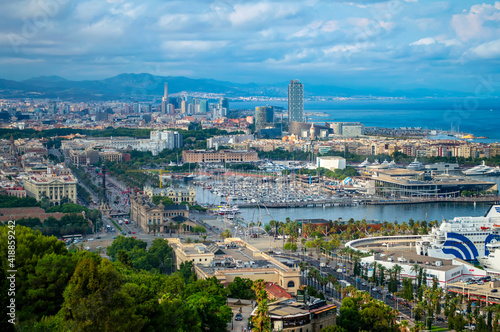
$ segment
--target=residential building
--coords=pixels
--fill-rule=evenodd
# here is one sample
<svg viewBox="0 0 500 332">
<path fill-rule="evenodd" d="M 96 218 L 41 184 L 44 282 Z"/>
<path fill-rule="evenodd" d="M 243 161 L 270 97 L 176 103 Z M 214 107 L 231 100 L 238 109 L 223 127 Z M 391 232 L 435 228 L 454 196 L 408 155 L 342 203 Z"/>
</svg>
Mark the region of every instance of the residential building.
<svg viewBox="0 0 500 332">
<path fill-rule="evenodd" d="M 316 166 L 326 168 L 330 170 L 341 169 L 345 169 L 346 167 L 346 159 L 342 157 L 336 156 L 327 156 L 323 157 L 317 157 L 316 160 Z"/>
</svg>

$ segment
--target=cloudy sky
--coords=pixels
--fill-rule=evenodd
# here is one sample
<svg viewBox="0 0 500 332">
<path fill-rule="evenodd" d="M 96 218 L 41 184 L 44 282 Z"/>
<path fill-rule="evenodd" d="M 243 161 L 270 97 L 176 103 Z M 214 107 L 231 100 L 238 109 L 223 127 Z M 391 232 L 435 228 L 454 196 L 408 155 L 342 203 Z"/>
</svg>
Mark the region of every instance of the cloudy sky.
<svg viewBox="0 0 500 332">
<path fill-rule="evenodd" d="M 121 73 L 148 73 L 166 76 L 183 76 L 242 82 L 274 83 L 298 78 L 309 83 L 335 85 L 356 88 L 370 87 L 405 88 L 439 88 L 472 92 L 481 80 L 500 81 L 500 1 L 451 0 L 447 1 L 423 0 L 257 0 L 253 1 L 233 0 L 136 1 L 132 0 L 20 0 L 0 2 L 0 78 L 19 80 L 41 75 L 59 75 L 68 79 L 101 79 Z"/>
</svg>

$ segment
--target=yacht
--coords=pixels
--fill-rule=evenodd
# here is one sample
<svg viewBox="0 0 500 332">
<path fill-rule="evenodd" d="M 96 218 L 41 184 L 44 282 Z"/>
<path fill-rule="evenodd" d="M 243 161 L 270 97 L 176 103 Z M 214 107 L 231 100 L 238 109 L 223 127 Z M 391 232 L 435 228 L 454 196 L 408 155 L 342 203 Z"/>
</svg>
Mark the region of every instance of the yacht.
<svg viewBox="0 0 500 332">
<path fill-rule="evenodd" d="M 429 235 L 423 235 L 422 239 L 416 242 L 416 250 L 417 254 L 436 258 L 444 258 L 448 259 L 457 258 L 468 261 L 476 260 L 479 257 L 487 256 L 489 252 L 486 245 L 494 240 L 500 240 L 500 234 L 498 234 L 498 230 L 500 223 L 500 205 L 493 205 L 486 213 L 484 217 L 456 217 L 452 220 L 445 220 L 440 224 L 439 228 L 433 227 Z"/>
<path fill-rule="evenodd" d="M 364 162 L 361 163 L 357 166 L 361 168 L 362 167 L 366 167 L 371 165 L 371 164 L 368 160 L 368 158 L 366 158 Z"/>
<path fill-rule="evenodd" d="M 481 165 L 476 166 L 470 169 L 463 171 L 464 174 L 470 176 L 483 175 L 493 169 L 490 167 L 485 165 L 485 161 L 483 161 Z"/>
<path fill-rule="evenodd" d="M 418 171 L 424 170 L 424 165 L 415 158 L 415 160 L 408 165 L 407 168 L 407 169 L 411 170 Z"/>
<path fill-rule="evenodd" d="M 500 166 L 495 166 L 497 167 L 493 168 L 489 171 L 485 173 L 485 175 L 490 176 L 500 176 Z"/>
</svg>

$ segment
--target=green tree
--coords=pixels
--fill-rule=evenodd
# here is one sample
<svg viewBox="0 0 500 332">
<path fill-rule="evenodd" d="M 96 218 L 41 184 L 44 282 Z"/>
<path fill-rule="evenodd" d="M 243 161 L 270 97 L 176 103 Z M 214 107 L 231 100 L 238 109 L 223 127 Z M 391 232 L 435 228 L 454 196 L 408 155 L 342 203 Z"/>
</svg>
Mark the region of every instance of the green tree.
<svg viewBox="0 0 500 332">
<path fill-rule="evenodd" d="M 253 286 L 252 288 L 255 292 L 258 304 L 258 306 L 254 316 L 252 318 L 253 327 L 253 331 L 258 332 L 268 332 L 272 331 L 271 320 L 269 316 L 269 312 L 268 303 L 267 293 L 265 289 L 266 283 L 264 280 L 260 279 L 253 282 Z"/>
<path fill-rule="evenodd" d="M 235 277 L 232 283 L 229 283 L 227 287 L 228 287 L 230 297 L 242 299 L 251 299 L 255 298 L 255 293 L 253 289 L 252 288 L 253 282 L 249 279 L 245 278 L 245 279 L 239 277 Z"/>
</svg>

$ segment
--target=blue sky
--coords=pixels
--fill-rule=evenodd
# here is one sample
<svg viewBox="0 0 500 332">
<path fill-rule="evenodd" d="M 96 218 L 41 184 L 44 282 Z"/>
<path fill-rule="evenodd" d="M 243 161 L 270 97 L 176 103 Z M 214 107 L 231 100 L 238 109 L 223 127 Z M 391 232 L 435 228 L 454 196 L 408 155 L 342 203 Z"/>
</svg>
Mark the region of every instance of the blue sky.
<svg viewBox="0 0 500 332">
<path fill-rule="evenodd" d="M 355 88 L 385 87 L 389 89 L 434 88 L 474 92 L 481 80 L 492 81 L 500 91 L 500 65 L 500 2 L 460 0 L 440 1 L 406 0 L 381 1 L 377 0 L 259 0 L 251 1 L 229 0 L 159 1 L 96 0 L 82 1 L 58 0 L 20 0 L 0 3 L 0 77 L 19 80 L 41 75 L 59 75 L 68 79 L 101 79 L 123 73 L 147 72 L 155 75 L 218 79 L 239 82 L 275 83 L 297 78 L 312 84 L 324 84 Z"/>
</svg>

